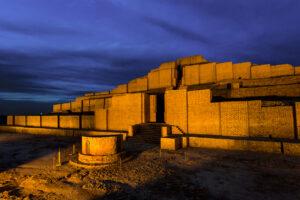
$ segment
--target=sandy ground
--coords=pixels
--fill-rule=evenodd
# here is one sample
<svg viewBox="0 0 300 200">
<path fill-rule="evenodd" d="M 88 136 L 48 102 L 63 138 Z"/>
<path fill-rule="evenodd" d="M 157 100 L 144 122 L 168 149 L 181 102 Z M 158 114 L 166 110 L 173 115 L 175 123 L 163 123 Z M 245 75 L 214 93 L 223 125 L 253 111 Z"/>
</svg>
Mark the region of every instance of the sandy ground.
<svg viewBox="0 0 300 200">
<path fill-rule="evenodd" d="M 142 144 L 125 142 L 125 147 L 128 159 L 120 165 L 97 169 L 89 170 L 72 166 L 67 161 L 72 158 L 72 146 L 76 143 L 76 149 L 80 150 L 80 138 L 10 134 L 0 133 L 0 199 L 78 199 L 82 200 L 111 199 L 232 199 L 300 199 L 300 157 L 292 157 L 270 154 L 230 151 L 212 150 L 191 148 L 174 151 L 160 151 L 159 147 L 151 144 Z M 53 159 L 57 164 L 57 151 L 60 146 L 62 157 L 62 166 L 53 166 Z"/>
</svg>

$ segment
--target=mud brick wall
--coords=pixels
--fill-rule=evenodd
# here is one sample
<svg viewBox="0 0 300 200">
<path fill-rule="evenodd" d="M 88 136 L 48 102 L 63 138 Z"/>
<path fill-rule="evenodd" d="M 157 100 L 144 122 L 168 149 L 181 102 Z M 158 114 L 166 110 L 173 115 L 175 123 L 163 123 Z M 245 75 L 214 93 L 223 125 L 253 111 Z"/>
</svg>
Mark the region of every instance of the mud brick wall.
<svg viewBox="0 0 300 200">
<path fill-rule="evenodd" d="M 107 130 L 108 126 L 107 128 L 108 124 L 106 123 L 108 123 L 107 119 L 108 111 L 107 109 L 96 109 L 95 112 L 95 116 L 94 121 L 95 119 L 94 125 L 96 130 Z"/>
<path fill-rule="evenodd" d="M 283 64 L 281 65 L 277 65 L 271 66 L 271 77 L 283 76 L 287 76 L 294 75 L 295 71 L 295 69 L 292 65 L 288 64 Z"/>
<path fill-rule="evenodd" d="M 297 131 L 298 135 L 298 139 L 300 139 L 300 102 L 295 102 L 295 107 L 296 119 Z"/>
<path fill-rule="evenodd" d="M 53 105 L 53 112 L 57 112 L 55 113 L 60 112 L 61 112 L 62 108 L 62 105 L 60 104 L 57 104 Z"/>
<path fill-rule="evenodd" d="M 94 115 L 81 115 L 81 128 L 84 129 L 94 129 L 95 127 L 95 119 Z"/>
<path fill-rule="evenodd" d="M 300 84 L 295 84 L 291 85 L 282 85 L 268 86 L 260 87 L 246 88 L 242 88 L 234 89 L 230 90 L 230 94 L 229 94 L 231 98 L 237 98 L 252 97 L 271 96 L 300 96 Z"/>
<path fill-rule="evenodd" d="M 295 75 L 300 75 L 300 66 L 296 66 L 298 67 L 295 67 L 294 71 L 295 69 Z"/>
<path fill-rule="evenodd" d="M 62 111 L 66 111 L 71 110 L 71 103 L 65 103 L 63 104 L 62 105 L 61 111 L 62 109 Z"/>
<path fill-rule="evenodd" d="M 89 112 L 90 110 L 90 99 L 87 99 L 83 100 L 83 112 Z"/>
<path fill-rule="evenodd" d="M 269 78 L 271 77 L 271 69 L 270 64 L 266 64 L 264 65 L 257 65 L 251 66 L 251 77 L 252 79 Z"/>
<path fill-rule="evenodd" d="M 196 55 L 194 56 L 187 57 L 181 58 L 180 57 L 177 61 L 177 65 L 178 64 L 182 66 L 187 65 L 199 64 L 203 63 L 207 63 L 208 61 L 204 59 L 201 55 Z"/>
<path fill-rule="evenodd" d="M 183 89 L 179 90 L 167 90 L 165 93 L 165 122 L 168 124 L 178 126 L 185 134 L 187 131 L 187 91 L 186 89 Z M 174 132 L 177 133 L 181 133 L 180 131 L 178 132 Z M 176 130 L 179 131 L 175 128 L 174 131 Z"/>
<path fill-rule="evenodd" d="M 42 126 L 41 125 L 41 116 L 27 116 L 27 126 L 38 127 Z"/>
<path fill-rule="evenodd" d="M 241 63 L 233 64 L 233 79 L 249 79 L 251 78 L 251 74 L 250 70 L 251 66 L 251 62 L 243 62 L 245 63 Z"/>
<path fill-rule="evenodd" d="M 247 137 L 249 136 L 248 129 L 248 111 L 247 102 L 243 102 L 242 101 L 238 102 L 224 102 L 220 103 L 221 107 L 220 109 L 221 115 L 221 119 L 220 117 L 221 123 L 221 132 L 223 136 L 230 136 Z"/>
<path fill-rule="evenodd" d="M 184 84 L 187 85 L 196 85 L 200 84 L 200 68 L 199 66 L 201 65 L 192 65 L 190 66 L 186 66 L 183 68 L 183 72 Z"/>
<path fill-rule="evenodd" d="M 208 64 L 203 64 L 199 66 L 200 80 L 200 84 L 207 83 L 211 83 L 216 82 L 216 63 L 206 63 Z"/>
<path fill-rule="evenodd" d="M 26 116 L 17 116 L 13 117 L 15 118 L 15 125 L 20 126 L 26 126 Z"/>
<path fill-rule="evenodd" d="M 71 102 L 71 111 L 74 112 L 82 112 L 82 101 L 81 100 L 77 100 L 73 102 Z"/>
<path fill-rule="evenodd" d="M 126 84 L 122 84 L 124 85 L 120 85 L 116 88 L 110 91 L 111 94 L 118 94 L 127 93 L 128 91 L 128 85 Z"/>
<path fill-rule="evenodd" d="M 49 116 L 41 116 L 41 126 L 44 127 L 54 128 L 58 128 L 58 116 L 56 115 L 53 115 Z"/>
<path fill-rule="evenodd" d="M 194 133 L 214 135 L 220 135 L 220 103 L 211 103 L 211 94 L 210 90 L 198 90 L 194 91 L 189 91 L 188 94 L 188 129 L 189 133 Z"/>
<path fill-rule="evenodd" d="M 14 116 L 7 116 L 7 125 L 14 125 Z"/>
<path fill-rule="evenodd" d="M 169 63 L 165 63 L 161 64 L 159 68 L 152 70 L 148 74 L 148 87 L 149 89 L 168 88 L 176 86 L 177 78 L 177 71 L 176 66 L 177 68 L 176 62 L 167 62 Z"/>
<path fill-rule="evenodd" d="M 216 64 L 216 75 L 217 81 L 228 80 L 232 80 L 233 78 L 233 69 L 232 62 L 227 62 L 223 63 L 220 63 Z"/>
<path fill-rule="evenodd" d="M 128 83 L 128 92 L 134 92 L 147 91 L 148 89 L 148 77 L 141 77 L 143 78 L 138 78 L 133 80 Z"/>
<path fill-rule="evenodd" d="M 90 99 L 89 102 L 89 111 L 95 111 L 95 109 L 96 99 Z"/>
<path fill-rule="evenodd" d="M 128 130 L 129 125 L 133 125 L 145 122 L 145 98 L 146 94 L 140 93 L 129 93 L 131 94 L 127 94 L 118 96 L 113 96 L 112 99 L 111 106 L 108 110 L 108 130 Z"/>
<path fill-rule="evenodd" d="M 80 116 L 76 115 L 62 115 L 60 116 L 59 117 L 59 127 L 62 128 L 68 128 L 79 129 L 80 127 Z"/>
</svg>

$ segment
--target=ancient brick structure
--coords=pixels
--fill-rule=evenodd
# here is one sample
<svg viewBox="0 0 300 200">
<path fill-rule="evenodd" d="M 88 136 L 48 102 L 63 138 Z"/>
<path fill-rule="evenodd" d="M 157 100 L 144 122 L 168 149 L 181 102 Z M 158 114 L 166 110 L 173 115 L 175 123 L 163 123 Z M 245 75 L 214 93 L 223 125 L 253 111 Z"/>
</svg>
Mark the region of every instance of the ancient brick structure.
<svg viewBox="0 0 300 200">
<path fill-rule="evenodd" d="M 81 130 L 78 134 L 87 134 L 93 131 L 106 131 L 128 133 L 128 136 L 152 139 L 149 135 L 161 137 L 160 130 L 163 132 L 162 147 L 169 149 L 168 141 L 174 149 L 187 146 L 241 150 L 259 151 L 300 155 L 299 133 L 300 129 L 300 67 L 295 67 L 288 64 L 272 66 L 268 64 L 262 65 L 256 65 L 249 62 L 239 63 L 226 62 L 220 63 L 207 61 L 200 55 L 183 58 L 170 62 L 161 64 L 158 68 L 150 71 L 147 76 L 135 79 L 126 84 L 121 85 L 111 91 L 87 94 L 83 97 L 78 97 L 75 101 L 61 104 L 53 105 L 53 113 L 49 116 L 7 116 L 7 127 L 0 126 L 0 130 L 7 130 L 11 127 L 37 127 L 41 128 L 46 127 Z"/>
</svg>

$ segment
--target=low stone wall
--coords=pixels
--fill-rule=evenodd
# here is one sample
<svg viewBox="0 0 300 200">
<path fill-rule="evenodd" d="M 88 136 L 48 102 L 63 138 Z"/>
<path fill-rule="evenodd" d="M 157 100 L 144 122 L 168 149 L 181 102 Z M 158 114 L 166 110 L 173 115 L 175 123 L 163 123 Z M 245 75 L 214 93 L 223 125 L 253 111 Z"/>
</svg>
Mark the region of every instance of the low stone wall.
<svg viewBox="0 0 300 200">
<path fill-rule="evenodd" d="M 55 128 L 76 129 L 95 129 L 94 122 L 94 115 L 41 115 L 43 116 L 37 115 L 39 116 L 7 116 L 7 125 L 12 126 L 34 127 Z"/>
<path fill-rule="evenodd" d="M 271 140 L 257 140 L 249 138 L 237 138 L 205 137 L 203 136 L 199 137 L 192 135 L 188 136 L 176 137 L 165 137 L 161 138 L 161 149 L 172 150 L 176 150 L 180 148 L 184 148 L 188 146 L 191 147 L 203 148 L 214 149 L 232 150 L 247 151 L 260 152 L 281 154 L 297 156 L 300 156 L 300 143 L 299 141 Z"/>
<path fill-rule="evenodd" d="M 128 133 L 127 131 L 119 132 L 121 131 L 104 131 L 90 130 L 70 129 L 51 128 L 31 127 L 11 126 L 0 126 L 0 132 L 18 133 L 27 134 L 46 135 L 67 136 L 72 136 L 76 137 L 85 136 L 109 135 L 122 135 L 124 141 L 125 140 L 126 140 Z"/>
</svg>

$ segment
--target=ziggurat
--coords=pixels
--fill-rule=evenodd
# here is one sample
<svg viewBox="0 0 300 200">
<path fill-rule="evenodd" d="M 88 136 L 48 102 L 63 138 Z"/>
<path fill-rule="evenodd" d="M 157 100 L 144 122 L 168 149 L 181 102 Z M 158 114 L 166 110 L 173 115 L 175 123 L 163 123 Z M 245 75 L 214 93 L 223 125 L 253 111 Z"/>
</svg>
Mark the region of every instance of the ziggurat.
<svg viewBox="0 0 300 200">
<path fill-rule="evenodd" d="M 202 56 L 198 55 L 179 59 L 175 61 L 161 64 L 159 68 L 153 69 L 146 76 L 135 79 L 112 90 L 105 92 L 86 94 L 72 102 L 53 105 L 53 111 L 50 115 L 34 116 L 7 116 L 7 126 L 1 126 L 0 131 L 39 134 L 47 134 L 72 136 L 91 135 L 102 135 L 123 134 L 123 140 L 134 140 L 142 142 L 152 142 L 161 144 L 161 148 L 173 150 L 186 147 L 217 148 L 231 150 L 259 151 L 273 153 L 281 153 L 289 155 L 300 155 L 300 142 L 299 138 L 300 128 L 300 68 L 287 64 L 270 66 L 270 64 L 258 65 L 248 62 L 233 64 L 232 62 L 218 63 L 205 60 Z"/>
</svg>

